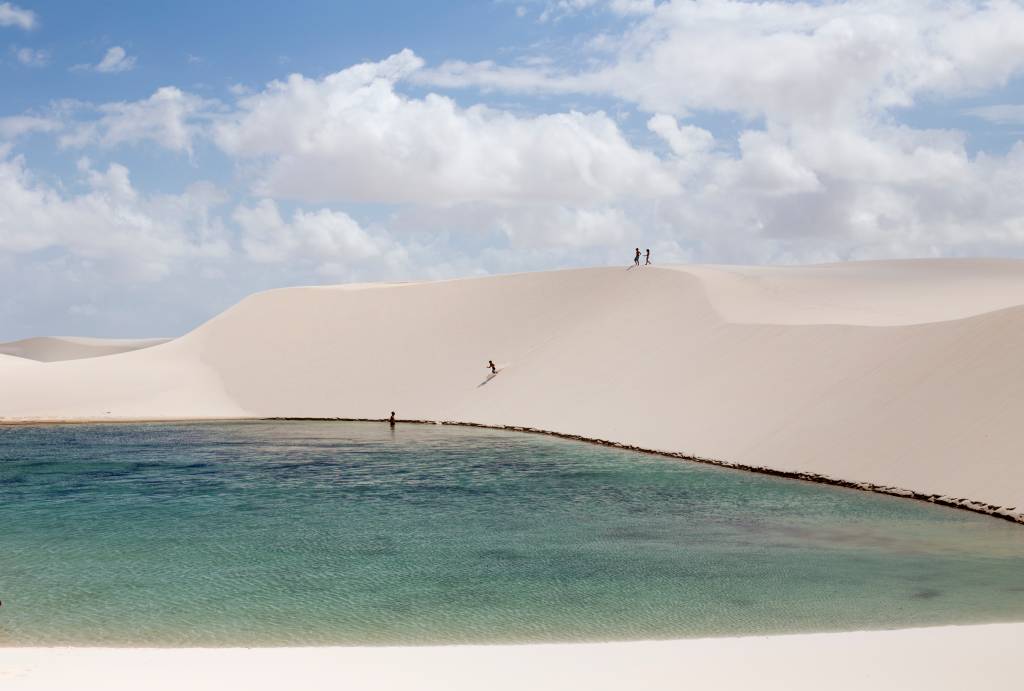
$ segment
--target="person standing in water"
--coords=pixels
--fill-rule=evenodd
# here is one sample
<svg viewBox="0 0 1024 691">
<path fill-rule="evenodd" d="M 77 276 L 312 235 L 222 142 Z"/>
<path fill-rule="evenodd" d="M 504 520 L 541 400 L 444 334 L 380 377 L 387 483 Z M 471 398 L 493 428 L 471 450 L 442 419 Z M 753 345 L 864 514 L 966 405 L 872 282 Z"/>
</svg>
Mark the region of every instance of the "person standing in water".
<svg viewBox="0 0 1024 691">
<path fill-rule="evenodd" d="M 637 247 L 635 251 L 634 264 L 635 266 L 639 267 L 640 265 L 639 261 L 640 259 L 640 255 L 641 253 L 639 248 Z"/>
<path fill-rule="evenodd" d="M 493 374 L 496 374 L 497 372 L 495 364 L 494 365 L 493 360 L 489 360 L 488 362 L 488 366 Z"/>
<path fill-rule="evenodd" d="M 650 259 L 650 248 L 646 249 L 645 260 L 645 266 L 651 264 Z"/>
<path fill-rule="evenodd" d="M 390 427 L 394 428 L 396 424 L 395 413 L 394 411 L 391 411 L 389 422 Z"/>
</svg>

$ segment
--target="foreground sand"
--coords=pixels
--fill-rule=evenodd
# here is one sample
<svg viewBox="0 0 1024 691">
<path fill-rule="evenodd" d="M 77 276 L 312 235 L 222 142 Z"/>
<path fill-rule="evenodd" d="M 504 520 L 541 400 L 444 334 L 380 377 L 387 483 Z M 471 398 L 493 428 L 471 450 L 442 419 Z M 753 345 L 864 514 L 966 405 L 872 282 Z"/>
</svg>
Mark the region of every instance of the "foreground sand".
<svg viewBox="0 0 1024 691">
<path fill-rule="evenodd" d="M 198 689 L 303 689 L 307 688 L 457 690 L 549 689 L 628 690 L 645 689 L 761 689 L 799 691 L 886 689 L 1011 689 L 1020 687 L 1019 655 L 1024 636 L 1024 623 L 875 632 L 627 643 L 511 646 L 471 646 L 382 648 L 189 649 L 19 648 L 0 649 L 0 686 L 7 691 L 51 689 L 159 690 Z"/>
<path fill-rule="evenodd" d="M 520 426 L 728 462 L 917 493 L 943 501 L 1024 519 L 1024 427 L 1019 422 L 1024 403 L 1024 262 L 1004 260 L 921 260 L 788 268 L 703 266 L 587 269 L 425 283 L 283 289 L 254 295 L 186 335 L 161 345 L 104 357 L 44 363 L 0 356 L 0 419 L 154 419 L 220 417 L 311 417 L 382 418 L 394 409 L 400 418 Z M 504 369 L 487 381 L 484 365 L 491 358 Z"/>
</svg>

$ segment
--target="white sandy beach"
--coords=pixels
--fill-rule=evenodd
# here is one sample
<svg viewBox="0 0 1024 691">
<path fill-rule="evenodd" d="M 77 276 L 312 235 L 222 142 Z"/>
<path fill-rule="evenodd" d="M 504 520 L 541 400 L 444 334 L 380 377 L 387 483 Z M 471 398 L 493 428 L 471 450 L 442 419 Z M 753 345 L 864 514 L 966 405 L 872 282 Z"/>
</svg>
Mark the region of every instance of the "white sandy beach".
<svg viewBox="0 0 1024 691">
<path fill-rule="evenodd" d="M 327 688 L 371 690 L 414 689 L 429 691 L 552 689 L 624 690 L 673 689 L 759 689 L 785 691 L 910 689 L 1018 688 L 1020 683 L 1018 660 L 1024 625 L 995 625 L 809 635 L 595 644 L 410 647 L 348 647 L 243 649 L 0 648 L 0 686 L 7 691 L 96 688 L 111 691 L 202 689 L 294 689 Z"/>
<path fill-rule="evenodd" d="M 1024 361 L 1019 348 L 1024 330 L 1024 262 L 1005 260 L 916 260 L 805 267 L 699 266 L 585 269 L 427 283 L 297 288 L 258 293 L 179 339 L 131 351 L 47 362 L 0 354 L 0 417 L 5 421 L 273 417 L 382 418 L 395 409 L 399 418 L 526 427 L 738 464 L 912 491 L 1017 517 L 1024 515 L 1024 426 Z M 5 688 L 140 688 L 178 688 L 188 686 L 268 688 L 325 684 L 356 688 L 867 688 L 951 688 L 984 683 L 1011 689 L 1021 682 L 1014 653 L 1024 642 L 1024 623 L 901 631 L 595 645 L 368 649 L 196 650 L 0 649 L 0 680 Z M 488 382 L 484 365 L 490 358 L 503 369 Z"/>
</svg>

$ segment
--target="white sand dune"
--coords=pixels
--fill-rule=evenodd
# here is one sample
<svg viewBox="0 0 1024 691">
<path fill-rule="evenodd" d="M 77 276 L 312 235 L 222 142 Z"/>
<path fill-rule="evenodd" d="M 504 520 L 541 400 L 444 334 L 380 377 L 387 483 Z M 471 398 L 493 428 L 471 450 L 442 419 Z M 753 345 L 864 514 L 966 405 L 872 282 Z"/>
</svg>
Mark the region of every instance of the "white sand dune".
<svg viewBox="0 0 1024 691">
<path fill-rule="evenodd" d="M 1005 514 L 1024 514 L 1024 356 L 1024 261 L 963 260 L 879 262 L 792 268 L 701 266 L 590 269 L 413 284 L 295 288 L 257 294 L 181 338 L 153 347 L 97 358 L 43 363 L 0 355 L 0 417 L 17 420 L 269 417 L 383 418 L 394 409 L 400 418 L 521 426 L 789 472 L 799 472 L 992 504 Z M 567 646 L 238 650 L 0 649 L 0 681 L 5 689 L 79 688 L 156 688 L 270 687 L 435 688 L 961 688 L 981 682 L 1004 689 L 1020 685 L 1015 653 L 1024 638 L 1024 624 L 882 632 Z M 503 367 L 493 378 L 484 366 L 489 358 Z"/>
<path fill-rule="evenodd" d="M 108 339 L 77 337 L 35 337 L 10 342 L 0 343 L 0 354 L 10 355 L 37 361 L 46 362 L 91 358 L 142 349 L 163 343 L 169 340 L 165 338 L 149 339 Z"/>
<path fill-rule="evenodd" d="M 6 368 L 12 368 L 30 364 L 35 361 L 27 359 L 17 356 L 0 353 L 0 373 L 4 372 Z"/>
<path fill-rule="evenodd" d="M 798 267 L 688 266 L 685 270 L 700 277 L 708 287 L 708 298 L 723 318 L 732 323 L 805 325 L 810 324 L 838 324 L 872 326 L 897 326 L 959 319 L 1024 304 L 1024 286 L 1021 261 L 1013 260 L 916 260 L 912 261 L 880 261 Z"/>
<path fill-rule="evenodd" d="M 380 418 L 395 410 L 400 418 L 521 426 L 788 472 L 804 473 L 992 505 L 1004 513 L 1024 513 L 1024 432 L 1018 418 L 1024 406 L 1024 359 L 1020 354 L 1024 324 L 1024 262 L 996 260 L 919 260 L 786 268 L 703 266 L 586 269 L 425 283 L 282 289 L 254 295 L 185 336 L 157 346 L 101 358 L 55 362 L 33 368 L 0 366 L 4 387 L 0 416 L 9 419 L 109 419 L 270 416 Z M 487 359 L 503 364 L 499 375 L 487 381 Z"/>
</svg>

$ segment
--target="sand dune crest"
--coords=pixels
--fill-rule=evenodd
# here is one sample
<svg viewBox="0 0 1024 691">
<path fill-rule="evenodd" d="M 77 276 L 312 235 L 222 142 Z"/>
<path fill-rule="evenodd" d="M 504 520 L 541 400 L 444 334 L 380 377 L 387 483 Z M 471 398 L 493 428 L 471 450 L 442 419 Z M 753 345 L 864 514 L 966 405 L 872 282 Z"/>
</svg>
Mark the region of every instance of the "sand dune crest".
<svg viewBox="0 0 1024 691">
<path fill-rule="evenodd" d="M 162 338 L 146 339 L 107 339 L 76 337 L 34 337 L 0 344 L 0 354 L 4 354 L 42 362 L 60 361 L 98 357 L 147 348 L 164 343 L 169 339 Z"/>
</svg>

